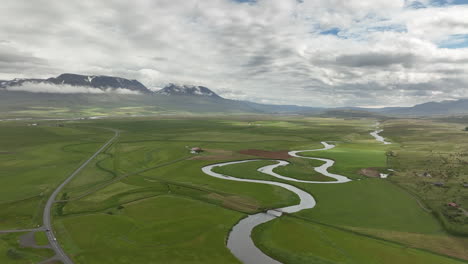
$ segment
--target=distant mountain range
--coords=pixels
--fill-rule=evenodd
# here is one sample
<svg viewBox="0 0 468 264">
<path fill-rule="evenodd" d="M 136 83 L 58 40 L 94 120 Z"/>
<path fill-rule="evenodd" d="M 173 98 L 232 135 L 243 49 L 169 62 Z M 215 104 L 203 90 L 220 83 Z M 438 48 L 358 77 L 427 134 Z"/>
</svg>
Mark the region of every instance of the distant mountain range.
<svg viewBox="0 0 468 264">
<path fill-rule="evenodd" d="M 158 91 L 152 91 L 136 80 L 130 80 L 118 77 L 70 74 L 66 73 L 53 78 L 43 79 L 16 79 L 9 81 L 0 81 L 0 114 L 23 117 L 35 113 L 55 115 L 54 111 L 47 111 L 54 108 L 58 115 L 83 116 L 92 114 L 115 115 L 139 115 L 187 113 L 186 114 L 198 113 L 217 114 L 221 113 L 234 114 L 309 114 L 323 110 L 321 108 L 305 107 L 290 105 L 269 105 L 223 98 L 207 87 L 201 86 L 169 84 Z M 98 89 L 99 93 L 89 89 Z M 133 93 L 121 92 L 123 91 L 130 91 Z"/>
<path fill-rule="evenodd" d="M 438 102 L 429 102 L 420 104 L 410 107 L 395 107 L 373 108 L 364 108 L 352 107 L 336 108 L 331 110 L 327 110 L 327 112 L 333 112 L 337 114 L 339 111 L 342 116 L 344 112 L 345 113 L 358 115 L 383 116 L 381 115 L 398 117 L 403 116 L 413 117 L 430 116 L 443 116 L 464 115 L 468 115 L 468 99 L 461 99 L 457 100 L 450 100 Z"/>
<path fill-rule="evenodd" d="M 309 107 L 290 105 L 271 105 L 227 99 L 223 98 L 208 88 L 203 86 L 169 84 L 158 91 L 152 91 L 136 80 L 129 80 L 124 78 L 107 76 L 83 75 L 65 73 L 53 78 L 43 79 L 16 79 L 8 81 L 0 81 L 0 113 L 23 113 L 27 110 L 48 107 L 69 108 L 71 116 L 74 112 L 84 114 L 86 108 L 101 109 L 107 113 L 115 113 L 117 109 L 139 108 L 146 109 L 143 114 L 160 113 L 175 113 L 179 112 L 194 113 L 243 113 L 266 114 L 297 114 L 331 116 L 347 118 L 358 117 L 385 117 L 451 115 L 468 115 L 468 98 L 454 101 L 430 102 L 410 107 L 393 107 L 376 109 L 352 107 L 332 108 Z"/>
<path fill-rule="evenodd" d="M 468 99 L 458 99 L 460 100 L 455 100 L 436 102 L 429 102 L 413 106 L 414 107 L 386 108 L 382 109 L 382 113 L 390 115 L 400 115 L 421 116 L 444 115 L 453 115 L 468 114 Z"/>
</svg>

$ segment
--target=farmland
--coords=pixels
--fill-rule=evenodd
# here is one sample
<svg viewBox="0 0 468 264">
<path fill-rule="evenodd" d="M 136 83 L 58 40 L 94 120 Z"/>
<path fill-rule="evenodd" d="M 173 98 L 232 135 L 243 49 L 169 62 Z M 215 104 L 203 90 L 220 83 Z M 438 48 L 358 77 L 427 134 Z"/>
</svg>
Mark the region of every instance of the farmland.
<svg viewBox="0 0 468 264">
<path fill-rule="evenodd" d="M 225 245 L 232 227 L 247 215 L 299 203 L 295 194 L 278 186 L 241 182 L 231 182 L 211 177 L 200 171 L 203 166 L 228 161 L 255 159 L 261 160 L 216 168 L 217 172 L 239 178 L 287 182 L 256 171 L 261 167 L 273 164 L 271 156 L 293 150 L 321 149 L 321 141 L 333 142 L 335 149 L 305 153 L 304 156 L 327 158 L 336 162 L 329 172 L 345 175 L 354 181 L 342 184 L 315 184 L 286 182 L 313 195 L 317 202 L 316 207 L 280 217 L 254 229 L 253 240 L 263 252 L 284 263 L 461 263 L 467 259 L 468 238 L 463 237 L 466 227 L 465 218 L 454 212 L 446 212 L 446 203 L 453 200 L 463 206 L 467 203 L 467 190 L 461 187 L 465 173 L 455 162 L 468 142 L 461 124 L 423 120 L 388 120 L 382 123 L 383 133 L 394 144 L 382 145 L 368 134 L 375 129 L 375 119 L 348 120 L 331 118 L 253 116 L 234 117 L 164 117 L 68 121 L 37 121 L 37 127 L 26 121 L 0 122 L 0 195 L 1 199 L 0 230 L 33 228 L 40 227 L 43 205 L 51 193 L 65 178 L 113 135 L 109 128 L 120 131 L 119 137 L 70 182 L 59 195 L 60 200 L 53 209 L 54 231 L 64 250 L 75 263 L 240 263 Z M 20 233 L 0 234 L 1 263 L 33 263 L 51 256 L 50 250 L 25 248 L 17 243 Z M 292 178 L 315 181 L 331 181 L 312 169 L 322 162 L 291 157 L 287 166 L 275 168 L 275 172 Z M 388 179 L 367 177 L 359 172 L 366 167 L 381 172 L 395 170 Z M 443 180 L 449 188 L 435 188 L 430 182 Z M 190 147 L 199 147 L 206 150 L 199 154 L 190 154 Z M 37 232 L 35 242 L 45 244 L 43 233 Z M 417 176 L 427 170 L 433 177 L 429 179 Z M 455 169 L 441 162 L 449 158 Z"/>
</svg>

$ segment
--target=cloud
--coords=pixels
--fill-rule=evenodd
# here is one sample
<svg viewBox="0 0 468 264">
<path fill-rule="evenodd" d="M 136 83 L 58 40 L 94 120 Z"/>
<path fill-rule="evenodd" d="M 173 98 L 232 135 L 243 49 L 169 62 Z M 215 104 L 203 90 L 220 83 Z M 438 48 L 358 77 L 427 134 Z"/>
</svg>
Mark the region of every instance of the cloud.
<svg viewBox="0 0 468 264">
<path fill-rule="evenodd" d="M 417 58 L 410 54 L 406 54 L 402 53 L 398 54 L 386 54 L 380 53 L 374 52 L 376 53 L 362 53 L 354 55 L 342 55 L 336 58 L 336 62 L 341 65 L 352 67 L 383 67 L 397 64 L 401 65 L 405 67 L 411 67 Z"/>
<path fill-rule="evenodd" d="M 463 46 L 462 36 L 468 35 L 468 6 L 448 1 L 438 4 L 430 0 L 411 1 L 365 0 L 264 0 L 250 1 L 218 0 L 173 0 L 97 1 L 89 0 L 66 2 L 47 0 L 28 1 L 16 0 L 4 0 L 0 12 L 0 80 L 21 77 L 48 77 L 67 72 L 87 74 L 120 76 L 139 80 L 151 89 L 156 90 L 168 83 L 181 83 L 206 86 L 230 98 L 315 106 L 370 105 L 409 105 L 430 100 L 465 97 L 468 87 L 468 49 Z M 21 18 L 22 23 L 17 23 L 17 18 Z"/>
<path fill-rule="evenodd" d="M 43 59 L 36 56 L 30 52 L 24 51 L 19 50 L 13 46 L 9 41 L 0 41 L 0 73 L 7 73 L 18 74 L 17 78 L 18 77 L 22 77 L 21 75 L 25 73 L 33 73 L 39 71 L 50 70 L 50 66 L 48 65 L 47 61 Z"/>
<path fill-rule="evenodd" d="M 22 91 L 38 93 L 47 93 L 70 94 L 112 94 L 110 93 L 119 94 L 135 95 L 140 94 L 140 92 L 122 88 L 113 89 L 111 88 L 103 89 L 80 86 L 75 86 L 63 84 L 59 85 L 58 84 L 42 83 L 37 83 L 25 82 L 21 85 L 15 86 L 8 86 L 5 90 L 12 91 Z"/>
</svg>

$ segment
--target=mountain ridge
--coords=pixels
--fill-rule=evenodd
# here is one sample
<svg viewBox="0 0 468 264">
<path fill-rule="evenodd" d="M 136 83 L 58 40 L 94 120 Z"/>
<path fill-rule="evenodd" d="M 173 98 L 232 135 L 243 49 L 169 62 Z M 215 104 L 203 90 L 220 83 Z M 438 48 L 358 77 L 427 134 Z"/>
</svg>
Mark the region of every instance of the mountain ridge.
<svg viewBox="0 0 468 264">
<path fill-rule="evenodd" d="M 40 93 L 33 84 L 49 84 L 58 86 L 63 85 L 97 88 L 103 90 L 109 101 L 116 100 L 109 92 L 116 91 L 123 89 L 131 90 L 136 97 L 122 96 L 112 104 L 116 105 L 120 104 L 126 105 L 128 101 L 132 101 L 132 105 L 137 105 L 136 101 L 140 100 L 142 105 L 158 104 L 174 110 L 181 109 L 189 112 L 192 105 L 195 112 L 207 112 L 207 110 L 217 112 L 239 112 L 281 114 L 321 114 L 338 117 L 350 117 L 381 116 L 398 117 L 405 116 L 409 117 L 455 115 L 468 114 L 468 99 L 450 100 L 438 102 L 428 102 L 409 107 L 387 107 L 379 108 L 345 107 L 328 108 L 292 105 L 270 105 L 246 101 L 226 99 L 204 86 L 175 84 L 171 83 L 157 91 L 152 91 L 138 81 L 117 77 L 98 75 L 84 75 L 65 73 L 55 77 L 44 79 L 15 79 L 8 81 L 0 80 L 0 91 L 4 90 L 4 96 L 9 92 L 21 91 L 25 93 L 8 94 L 8 97 L 20 102 L 26 107 L 31 106 L 19 97 L 27 97 L 31 104 L 38 104 L 33 101 L 34 95 L 25 96 L 27 92 Z M 25 84 L 32 84 L 32 88 L 27 91 L 16 89 L 8 90 L 8 87 L 21 86 Z M 49 95 L 59 101 L 60 96 L 53 89 Z M 107 101 L 103 97 L 98 100 L 87 100 L 96 104 Z M 41 96 L 42 104 L 46 104 L 46 96 Z M 61 96 L 71 102 L 72 96 Z M 0 96 L 0 104 L 7 99 Z M 138 99 L 138 94 L 148 97 Z M 98 96 L 94 94 L 86 97 Z M 62 94 L 68 94 L 65 90 Z"/>
</svg>

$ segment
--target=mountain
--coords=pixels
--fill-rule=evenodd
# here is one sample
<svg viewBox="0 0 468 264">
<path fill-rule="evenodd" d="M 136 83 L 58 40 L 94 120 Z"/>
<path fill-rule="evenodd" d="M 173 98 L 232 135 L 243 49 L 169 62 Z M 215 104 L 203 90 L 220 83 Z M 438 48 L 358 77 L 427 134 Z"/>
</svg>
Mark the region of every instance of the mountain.
<svg viewBox="0 0 468 264">
<path fill-rule="evenodd" d="M 416 105 L 412 107 L 392 108 L 382 109 L 381 113 L 389 115 L 394 115 L 399 116 L 403 115 L 408 116 L 423 116 L 446 115 L 444 116 L 453 115 L 461 115 L 468 114 L 468 99 L 458 99 L 460 100 L 455 100 L 436 102 L 429 102 L 421 104 Z"/>
<path fill-rule="evenodd" d="M 124 78 L 107 76 L 82 75 L 66 73 L 58 76 L 46 79 L 16 79 L 9 81 L 0 81 L 0 88 L 8 89 L 8 87 L 12 87 L 26 85 L 32 86 L 35 84 L 46 84 L 65 85 L 85 87 L 96 88 L 102 90 L 111 90 L 124 89 L 132 91 L 147 94 L 152 92 L 142 84 L 136 80 L 129 80 Z"/>
<path fill-rule="evenodd" d="M 203 86 L 183 85 L 170 84 L 158 91 L 153 92 L 137 81 L 117 77 L 71 74 L 67 73 L 54 78 L 42 79 L 16 79 L 9 81 L 0 81 L 0 104 L 0 115 L 14 117 L 28 117 L 32 116 L 51 117 L 83 117 L 93 115 L 124 115 L 185 114 L 199 113 L 210 114 L 308 114 L 318 112 L 319 108 L 306 107 L 290 105 L 269 105 L 237 100 L 225 99 L 208 88 Z M 82 87 L 101 89 L 106 92 L 97 93 Z M 131 93 L 111 92 L 123 89 L 139 92 Z M 70 86 L 77 87 L 73 90 Z"/>
<path fill-rule="evenodd" d="M 21 79 L 15 78 L 15 79 L 7 81 L 8 80 L 4 80 L 0 81 L 0 88 L 4 88 L 5 89 L 9 87 L 16 86 L 20 86 L 24 84 L 25 83 L 38 83 L 45 82 L 45 79 Z"/>
<path fill-rule="evenodd" d="M 370 118 L 385 119 L 389 117 L 385 115 L 378 112 L 368 111 L 366 111 L 366 109 L 360 108 L 337 108 L 333 109 L 325 109 L 321 114 L 320 112 L 320 116 L 325 117 L 332 117 L 348 119 Z M 369 110 L 375 110 L 373 109 L 368 109 Z"/>
<path fill-rule="evenodd" d="M 43 79 L 16 79 L 9 81 L 0 81 L 0 114 L 9 113 L 14 116 L 24 116 L 32 112 L 48 113 L 43 109 L 54 108 L 60 108 L 58 115 L 62 113 L 73 116 L 99 112 L 105 115 L 113 114 L 124 115 L 136 114 L 187 113 L 225 113 L 248 114 L 289 114 L 316 115 L 343 118 L 367 118 L 438 116 L 461 115 L 468 115 L 468 99 L 462 99 L 454 101 L 430 102 L 410 107 L 391 107 L 374 109 L 356 107 L 326 108 L 309 107 L 292 105 L 274 105 L 262 104 L 246 101 L 225 99 L 206 87 L 200 86 L 170 84 L 158 91 L 153 92 L 136 80 L 130 80 L 118 77 L 89 75 L 82 75 L 66 73 L 53 78 Z M 104 91 L 98 93 L 82 87 L 95 88 Z M 72 93 L 70 87 L 77 87 Z M 49 88 L 54 85 L 54 89 Z M 88 110 L 93 109 L 97 111 Z"/>
<path fill-rule="evenodd" d="M 231 100 L 223 98 L 208 88 L 203 86 L 183 85 L 169 84 L 162 89 L 156 92 L 155 94 L 176 97 L 184 97 L 188 98 L 193 97 L 203 98 L 202 97 L 213 99 L 212 101 L 222 103 L 223 107 L 233 106 L 236 105 L 238 109 L 243 109 L 243 111 L 254 113 L 286 114 L 306 114 L 315 113 L 323 108 L 306 107 L 293 105 L 275 105 L 261 104 L 247 101 Z"/>
<path fill-rule="evenodd" d="M 412 106 L 413 107 L 395 107 L 373 108 L 351 107 L 347 107 L 335 108 L 326 110 L 323 114 L 336 117 L 362 117 L 366 116 L 371 117 L 421 117 L 444 116 L 468 115 L 468 99 L 460 99 L 458 100 L 450 100 L 438 102 L 429 102 Z"/>
<path fill-rule="evenodd" d="M 203 86 L 178 85 L 175 84 L 170 84 L 155 93 L 163 95 L 171 96 L 175 95 L 176 96 L 180 95 L 189 96 L 203 96 L 215 98 L 222 98 L 208 88 Z"/>
<path fill-rule="evenodd" d="M 246 101 L 241 101 L 243 102 L 253 109 L 257 111 L 265 113 L 280 114 L 293 114 L 314 115 L 322 112 L 325 108 L 316 107 L 312 107 L 292 105 L 275 105 L 263 104 Z"/>
</svg>

